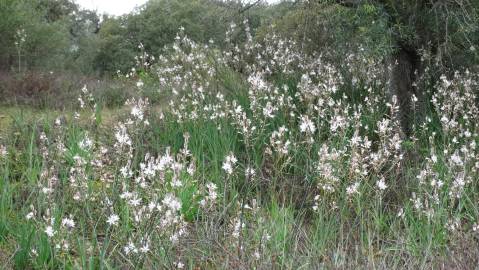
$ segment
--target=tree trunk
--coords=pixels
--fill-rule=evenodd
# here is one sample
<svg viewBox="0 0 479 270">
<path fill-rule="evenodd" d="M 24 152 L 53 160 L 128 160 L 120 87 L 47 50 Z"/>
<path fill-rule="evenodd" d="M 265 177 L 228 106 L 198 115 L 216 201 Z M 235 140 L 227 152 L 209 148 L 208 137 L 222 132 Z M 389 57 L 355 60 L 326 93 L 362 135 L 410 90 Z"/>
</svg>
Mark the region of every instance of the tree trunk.
<svg viewBox="0 0 479 270">
<path fill-rule="evenodd" d="M 412 104 L 413 94 L 417 99 L 422 100 L 422 93 L 417 88 L 417 81 L 420 74 L 420 57 L 416 48 L 405 48 L 404 46 L 400 46 L 397 52 L 391 56 L 391 61 L 392 67 L 390 77 L 390 94 L 396 96 L 399 104 L 399 114 L 401 126 L 405 136 L 408 137 L 412 134 L 414 121 L 415 110 L 419 108 L 413 108 Z"/>
</svg>

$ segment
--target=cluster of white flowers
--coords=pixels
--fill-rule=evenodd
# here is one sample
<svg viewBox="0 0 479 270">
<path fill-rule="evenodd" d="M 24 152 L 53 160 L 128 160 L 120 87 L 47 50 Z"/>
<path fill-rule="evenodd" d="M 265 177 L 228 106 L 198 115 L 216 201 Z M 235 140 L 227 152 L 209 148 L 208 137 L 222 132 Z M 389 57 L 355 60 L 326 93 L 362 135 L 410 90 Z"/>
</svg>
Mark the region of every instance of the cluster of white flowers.
<svg viewBox="0 0 479 270">
<path fill-rule="evenodd" d="M 222 167 L 225 172 L 229 175 L 233 174 L 233 172 L 235 165 L 237 161 L 237 160 L 233 153 L 229 153 L 231 154 L 227 155 L 223 163 Z"/>
<path fill-rule="evenodd" d="M 217 193 L 217 186 L 213 183 L 209 182 L 211 183 L 206 184 L 207 191 L 207 195 L 200 201 L 200 204 L 201 206 L 207 208 L 205 207 L 211 206 L 215 204 L 218 196 Z"/>
<path fill-rule="evenodd" d="M 127 106 L 131 106 L 131 110 L 130 115 L 131 115 L 133 119 L 132 119 L 136 124 L 142 123 L 146 126 L 150 125 L 148 120 L 145 116 L 149 107 L 149 101 L 146 97 L 146 99 L 140 99 L 142 98 L 138 99 L 139 100 L 133 99 L 127 100 L 126 103 Z M 127 124 L 128 123 L 132 122 L 127 120 Z"/>
<path fill-rule="evenodd" d="M 6 146 L 0 144 L 0 158 L 5 158 L 7 155 L 8 154 Z"/>
<path fill-rule="evenodd" d="M 19 29 L 18 28 L 15 34 L 15 46 L 20 47 L 26 42 L 27 34 L 26 35 L 26 30 L 23 28 Z"/>
<path fill-rule="evenodd" d="M 69 218 L 63 218 L 62 220 L 62 224 L 61 222 L 62 226 L 63 226 L 69 229 L 73 229 L 75 227 L 75 223 L 73 219 L 71 217 Z"/>
<path fill-rule="evenodd" d="M 347 187 L 346 192 L 348 196 L 351 196 L 355 194 L 358 194 L 359 192 L 360 183 L 359 182 L 355 182 L 355 183 Z"/>
<path fill-rule="evenodd" d="M 326 192 L 332 193 L 336 191 L 337 187 L 340 183 L 339 173 L 338 168 L 338 162 L 340 162 L 341 153 L 334 149 L 330 149 L 327 145 L 323 144 L 318 154 L 319 158 L 316 169 L 319 174 L 320 178 L 318 182 L 318 187 Z"/>
<path fill-rule="evenodd" d="M 301 122 L 299 127 L 301 132 L 306 133 L 313 134 L 316 130 L 315 124 L 313 122 L 309 117 L 308 115 L 304 115 L 300 117 Z"/>
<path fill-rule="evenodd" d="M 87 132 L 84 137 L 78 144 L 78 145 L 82 150 L 87 151 L 93 146 L 93 142 L 89 137 Z"/>
<path fill-rule="evenodd" d="M 279 130 L 272 132 L 270 140 L 270 144 L 275 151 L 281 155 L 288 155 L 291 144 L 291 140 L 287 139 L 289 132 L 288 127 L 287 129 L 284 125 L 278 129 Z"/>
<path fill-rule="evenodd" d="M 120 124 L 117 128 L 117 132 L 115 134 L 116 141 L 115 148 L 120 148 L 124 146 L 131 146 L 132 144 L 132 142 L 129 135 L 126 127 L 124 124 Z"/>
</svg>

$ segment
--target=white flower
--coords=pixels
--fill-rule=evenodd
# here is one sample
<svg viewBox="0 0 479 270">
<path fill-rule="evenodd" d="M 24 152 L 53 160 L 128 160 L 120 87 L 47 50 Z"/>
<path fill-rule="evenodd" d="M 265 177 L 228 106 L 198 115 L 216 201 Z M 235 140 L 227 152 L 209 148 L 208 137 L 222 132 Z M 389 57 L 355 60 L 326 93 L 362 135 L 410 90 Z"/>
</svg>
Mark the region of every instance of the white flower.
<svg viewBox="0 0 479 270">
<path fill-rule="evenodd" d="M 315 132 L 316 128 L 314 124 L 309 118 L 307 115 L 305 116 L 301 116 L 300 131 L 304 133 L 311 133 L 311 134 Z"/>
<path fill-rule="evenodd" d="M 53 193 L 54 190 L 51 188 L 43 187 L 42 189 L 42 193 L 45 194 L 49 194 Z"/>
<path fill-rule="evenodd" d="M 314 203 L 313 208 L 312 206 L 313 211 L 317 211 L 319 209 L 319 205 L 320 195 L 318 194 L 319 195 L 315 195 L 314 199 Z"/>
<path fill-rule="evenodd" d="M 120 198 L 123 199 L 129 199 L 133 197 L 133 193 L 127 191 L 123 192 L 121 195 L 120 193 Z"/>
<path fill-rule="evenodd" d="M 35 213 L 31 212 L 26 215 L 26 219 L 29 220 L 33 218 L 34 218 L 34 214 Z"/>
<path fill-rule="evenodd" d="M 120 171 L 121 175 L 125 178 L 130 178 L 133 174 L 133 173 L 128 166 L 125 166 L 120 169 Z"/>
<path fill-rule="evenodd" d="M 80 104 L 80 108 L 82 108 L 83 109 L 85 105 L 85 103 L 81 97 L 79 97 L 78 100 Z"/>
<path fill-rule="evenodd" d="M 354 194 L 358 193 L 358 189 L 360 185 L 360 183 L 359 182 L 355 182 L 355 183 L 347 187 L 346 192 L 348 196 L 350 196 Z"/>
<path fill-rule="evenodd" d="M 62 221 L 62 226 L 69 228 L 73 228 L 75 227 L 75 223 L 73 219 L 69 218 L 63 218 Z"/>
<path fill-rule="evenodd" d="M 181 209 L 181 203 L 179 199 L 174 195 L 170 193 L 168 193 L 162 201 L 162 203 L 172 210 L 175 211 L 177 211 Z"/>
<path fill-rule="evenodd" d="M 236 157 L 232 154 L 234 153 L 230 153 L 225 159 L 224 163 L 223 161 L 223 167 L 222 165 L 223 171 L 224 169 L 226 173 L 231 175 L 233 172 L 233 168 L 235 164 L 237 161 Z"/>
<path fill-rule="evenodd" d="M 226 158 L 228 162 L 232 162 L 230 163 L 235 164 L 237 161 L 236 157 L 231 153 L 228 157 L 227 155 L 227 158 Z"/>
<path fill-rule="evenodd" d="M 128 145 L 131 146 L 131 140 L 127 132 L 125 125 L 121 124 L 118 128 L 117 132 L 115 135 L 117 142 L 120 147 L 124 145 Z"/>
<path fill-rule="evenodd" d="M 384 178 L 381 178 L 377 183 L 376 181 L 376 186 L 377 186 L 380 191 L 381 189 L 381 191 L 386 189 L 387 188 L 387 184 L 386 186 Z"/>
<path fill-rule="evenodd" d="M 127 256 L 130 253 L 138 253 L 138 250 L 134 244 L 130 241 L 124 248 L 124 251 Z"/>
<path fill-rule="evenodd" d="M 134 105 L 131 110 L 131 115 L 133 116 L 140 121 L 142 121 L 144 118 L 144 114 L 143 109 L 136 105 Z"/>
<path fill-rule="evenodd" d="M 140 250 L 141 253 L 146 253 L 150 250 L 149 245 L 147 242 L 146 244 L 141 247 Z"/>
<path fill-rule="evenodd" d="M 207 195 L 200 201 L 200 205 L 203 207 L 206 207 L 208 203 L 212 204 L 215 203 L 215 202 L 217 198 L 217 191 L 216 193 L 217 186 L 213 183 L 210 182 L 206 184 L 207 190 L 208 188 Z"/>
<path fill-rule="evenodd" d="M 184 269 L 184 264 L 181 262 L 177 262 L 176 265 L 177 269 Z"/>
<path fill-rule="evenodd" d="M 245 177 L 249 178 L 253 178 L 255 176 L 255 172 L 256 173 L 254 168 L 250 167 L 248 167 L 247 169 L 246 167 L 245 173 Z"/>
<path fill-rule="evenodd" d="M 57 119 L 56 117 L 55 124 L 56 126 L 60 126 L 62 124 L 61 119 L 59 116 Z"/>
<path fill-rule="evenodd" d="M 343 116 L 337 115 L 331 119 L 330 130 L 333 132 L 335 132 L 340 128 L 344 127 L 347 123 L 346 124 L 346 120 Z"/>
<path fill-rule="evenodd" d="M 224 170 L 225 170 L 227 174 L 232 174 L 233 170 L 231 163 L 224 162 L 222 167 L 223 169 Z"/>
<path fill-rule="evenodd" d="M 52 226 L 47 226 L 45 230 L 45 232 L 48 236 L 49 237 L 53 237 L 56 232 L 54 230 Z"/>
<path fill-rule="evenodd" d="M 134 197 L 134 198 L 129 200 L 128 203 L 130 205 L 134 207 L 136 207 L 140 205 L 142 201 L 141 198 Z"/>
<path fill-rule="evenodd" d="M 85 138 L 81 141 L 78 143 L 78 145 L 82 150 L 86 150 L 90 149 L 93 145 L 93 141 L 87 136 L 89 135 L 85 135 Z"/>
<path fill-rule="evenodd" d="M 241 221 L 239 220 L 241 219 L 237 219 L 233 226 L 234 230 L 233 229 L 232 236 L 235 238 L 239 238 L 240 234 L 240 229 L 241 231 L 244 227 L 245 229 L 245 223 Z"/>
<path fill-rule="evenodd" d="M 113 214 L 107 219 L 107 223 L 111 226 L 112 225 L 117 225 L 119 220 L 119 216 L 115 214 Z"/>
<path fill-rule="evenodd" d="M 6 157 L 7 155 L 7 150 L 5 146 L 1 145 L 0 146 L 0 157 Z"/>
<path fill-rule="evenodd" d="M 140 79 L 136 84 L 136 85 L 138 88 L 142 88 L 144 85 L 144 84 Z"/>
<path fill-rule="evenodd" d="M 183 184 L 179 178 L 173 178 L 171 182 L 171 186 L 174 188 L 183 186 Z"/>
<path fill-rule="evenodd" d="M 458 166 L 462 166 L 463 164 L 463 162 L 461 158 L 456 151 L 450 158 L 451 161 Z"/>
<path fill-rule="evenodd" d="M 274 111 L 277 109 L 270 103 L 272 102 L 266 102 L 268 103 L 264 106 L 263 111 L 263 115 L 268 118 L 274 118 Z"/>
<path fill-rule="evenodd" d="M 411 97 L 412 102 L 414 103 L 418 101 L 418 98 L 413 94 Z"/>
</svg>

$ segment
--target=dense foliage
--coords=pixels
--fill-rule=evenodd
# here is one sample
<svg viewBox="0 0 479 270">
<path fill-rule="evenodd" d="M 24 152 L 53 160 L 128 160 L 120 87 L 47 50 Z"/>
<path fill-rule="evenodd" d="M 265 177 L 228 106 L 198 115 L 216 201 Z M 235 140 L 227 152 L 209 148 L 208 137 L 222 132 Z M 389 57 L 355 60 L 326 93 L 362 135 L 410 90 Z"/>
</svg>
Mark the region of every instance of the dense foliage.
<svg viewBox="0 0 479 270">
<path fill-rule="evenodd" d="M 116 74 L 117 70 L 125 71 L 135 63 L 134 56 L 138 54 L 138 46 L 141 42 L 147 51 L 155 55 L 159 54 L 163 48 L 173 40 L 180 26 L 184 27 L 189 35 L 198 42 L 207 42 L 212 39 L 222 45 L 227 26 L 232 21 L 240 21 L 245 17 L 249 18 L 251 29 L 257 29 L 262 21 L 271 16 L 266 5 L 255 6 L 246 13 L 240 13 L 243 7 L 240 3 L 209 0 L 182 1 L 178 0 L 161 0 L 151 1 L 140 7 L 133 13 L 117 17 L 99 15 L 92 11 L 82 9 L 76 4 L 69 0 L 2 0 L 0 4 L 1 8 L 0 33 L 2 32 L 0 66 L 3 70 L 13 69 L 17 70 L 38 69 L 56 70 L 67 69 L 85 73 Z"/>
</svg>

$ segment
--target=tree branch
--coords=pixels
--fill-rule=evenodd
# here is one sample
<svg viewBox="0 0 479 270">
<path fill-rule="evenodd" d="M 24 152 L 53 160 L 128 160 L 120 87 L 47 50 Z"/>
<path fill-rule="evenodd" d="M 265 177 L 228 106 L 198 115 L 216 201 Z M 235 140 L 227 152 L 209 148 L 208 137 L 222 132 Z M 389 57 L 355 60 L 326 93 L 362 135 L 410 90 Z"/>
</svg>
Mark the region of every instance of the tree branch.
<svg viewBox="0 0 479 270">
<path fill-rule="evenodd" d="M 340 5 L 346 7 L 354 8 L 359 6 L 363 1 L 364 0 L 336 0 L 335 2 Z"/>
<path fill-rule="evenodd" d="M 260 0 L 258 0 L 254 2 L 249 4 L 250 5 L 247 5 L 242 9 L 239 11 L 240 14 L 248 10 L 256 5 L 262 1 Z"/>
</svg>

